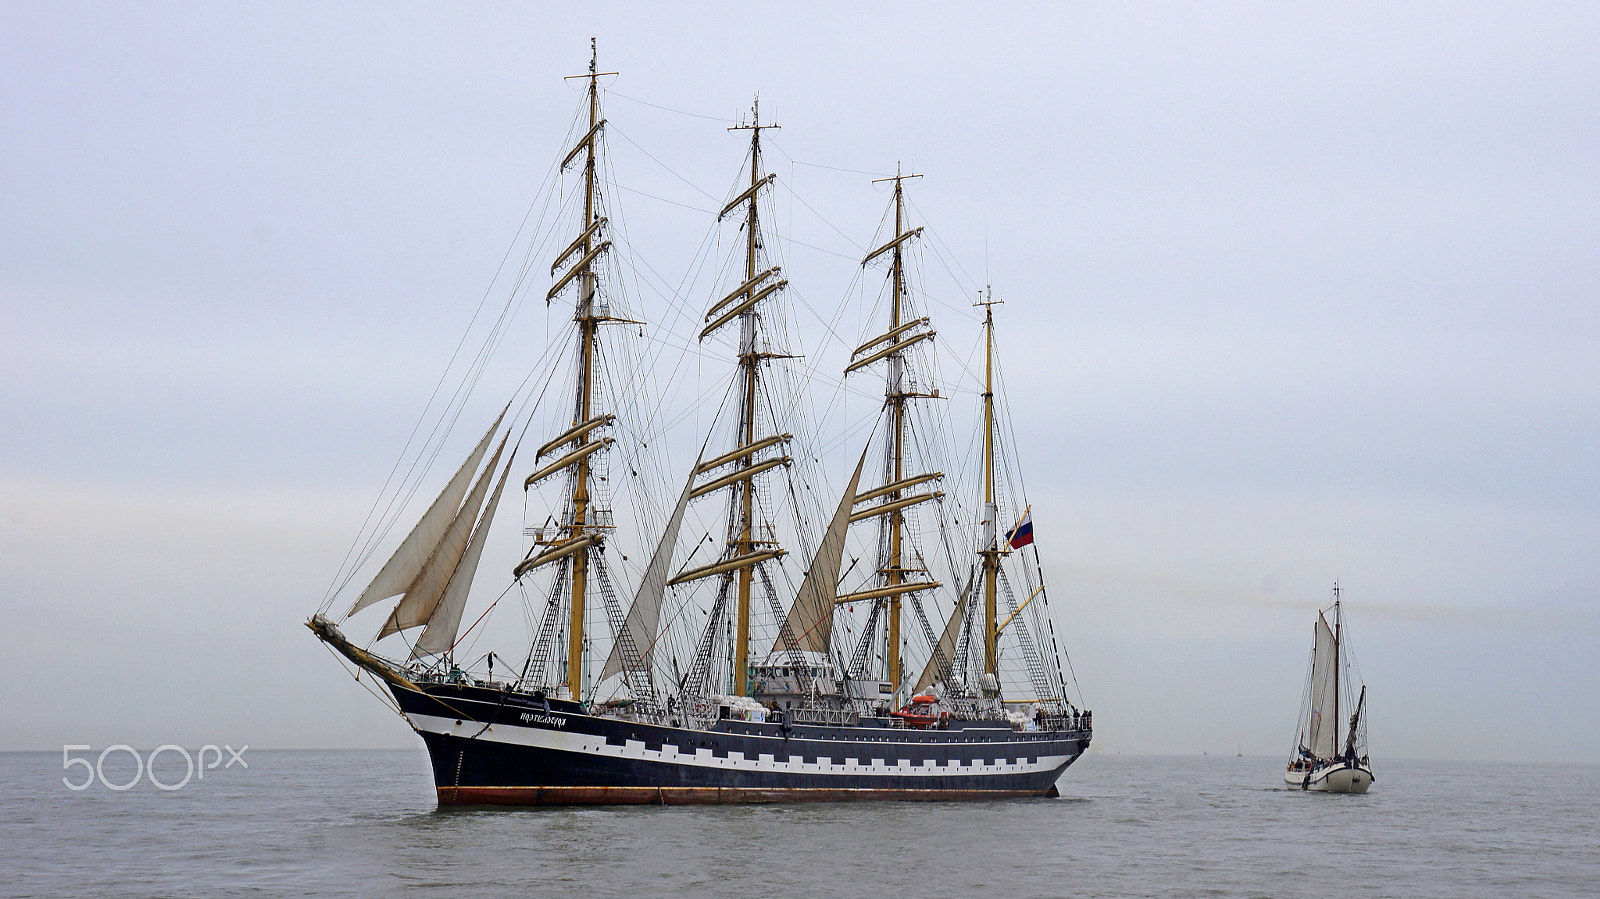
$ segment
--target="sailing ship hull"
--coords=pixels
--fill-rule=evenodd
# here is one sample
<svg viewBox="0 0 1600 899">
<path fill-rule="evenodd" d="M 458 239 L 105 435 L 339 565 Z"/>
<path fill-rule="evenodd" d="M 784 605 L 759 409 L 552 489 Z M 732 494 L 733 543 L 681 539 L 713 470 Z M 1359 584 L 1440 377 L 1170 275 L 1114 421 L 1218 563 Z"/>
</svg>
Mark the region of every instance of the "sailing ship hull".
<svg viewBox="0 0 1600 899">
<path fill-rule="evenodd" d="M 952 722 L 948 730 L 921 730 L 887 726 L 836 726 L 721 720 L 706 729 L 655 724 L 590 714 L 578 703 L 470 686 L 428 685 L 419 690 L 390 685 L 404 715 L 428 745 L 440 805 L 702 804 L 847 800 L 954 800 L 1057 796 L 1056 779 L 1088 748 L 1088 730 L 1017 731 L 1004 722 Z"/>
<path fill-rule="evenodd" d="M 1357 763 L 1340 762 L 1316 768 L 1311 772 L 1290 770 L 1285 773 L 1285 783 L 1291 786 L 1313 792 L 1366 793 L 1374 779 L 1370 769 Z"/>
</svg>

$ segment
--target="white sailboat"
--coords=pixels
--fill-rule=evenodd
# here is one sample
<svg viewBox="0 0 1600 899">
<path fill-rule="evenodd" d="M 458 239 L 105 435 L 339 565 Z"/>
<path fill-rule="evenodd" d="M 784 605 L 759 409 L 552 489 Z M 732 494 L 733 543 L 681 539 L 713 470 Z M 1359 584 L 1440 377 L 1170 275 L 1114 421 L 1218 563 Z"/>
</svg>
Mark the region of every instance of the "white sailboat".
<svg viewBox="0 0 1600 899">
<path fill-rule="evenodd" d="M 1295 748 L 1284 775 L 1286 784 L 1308 791 L 1354 793 L 1366 793 L 1374 780 L 1366 745 L 1366 685 L 1357 686 L 1350 674 L 1342 616 L 1341 589 L 1335 582 L 1331 628 L 1325 612 L 1320 612 L 1315 627 L 1314 647 Z M 1352 709 L 1341 740 L 1341 706 Z"/>
</svg>

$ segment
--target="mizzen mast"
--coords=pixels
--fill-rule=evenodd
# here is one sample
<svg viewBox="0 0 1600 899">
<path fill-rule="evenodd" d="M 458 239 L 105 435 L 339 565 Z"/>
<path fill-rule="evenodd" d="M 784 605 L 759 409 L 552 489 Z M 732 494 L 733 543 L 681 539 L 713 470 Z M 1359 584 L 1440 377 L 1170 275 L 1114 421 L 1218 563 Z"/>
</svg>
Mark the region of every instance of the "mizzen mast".
<svg viewBox="0 0 1600 899">
<path fill-rule="evenodd" d="M 985 307 L 985 386 L 983 395 L 984 417 L 984 548 L 978 552 L 982 558 L 984 601 L 984 673 L 994 676 L 997 687 L 999 674 L 998 665 L 997 579 L 1001 558 L 1005 554 L 998 542 L 998 510 L 995 492 L 993 356 L 993 306 L 1003 301 L 993 300 L 992 291 L 976 304 Z"/>
</svg>

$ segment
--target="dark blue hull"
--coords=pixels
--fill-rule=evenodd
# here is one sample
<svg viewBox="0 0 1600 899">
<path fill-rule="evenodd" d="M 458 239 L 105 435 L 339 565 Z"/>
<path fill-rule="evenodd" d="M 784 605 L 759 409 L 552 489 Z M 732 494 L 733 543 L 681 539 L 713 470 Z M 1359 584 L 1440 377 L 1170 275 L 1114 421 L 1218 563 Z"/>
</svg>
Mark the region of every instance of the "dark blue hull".
<svg viewBox="0 0 1600 899">
<path fill-rule="evenodd" d="M 658 725 L 586 713 L 579 704 L 475 687 L 428 685 L 423 692 L 393 686 L 399 705 L 429 747 L 440 804 L 564 804 L 705 803 L 861 799 L 969 799 L 1056 795 L 1055 780 L 1087 747 L 1091 736 L 1086 729 L 1018 731 L 1001 721 L 953 721 L 947 729 L 907 729 L 876 718 L 851 727 L 721 720 L 708 729 Z"/>
</svg>

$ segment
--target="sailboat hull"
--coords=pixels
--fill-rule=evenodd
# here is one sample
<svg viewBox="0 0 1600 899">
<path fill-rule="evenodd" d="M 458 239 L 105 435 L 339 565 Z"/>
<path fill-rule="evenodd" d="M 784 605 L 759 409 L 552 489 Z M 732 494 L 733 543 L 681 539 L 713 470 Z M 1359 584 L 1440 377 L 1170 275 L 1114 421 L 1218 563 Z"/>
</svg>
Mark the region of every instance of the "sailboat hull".
<svg viewBox="0 0 1600 899">
<path fill-rule="evenodd" d="M 954 722 L 948 730 L 919 730 L 866 723 L 849 727 L 721 720 L 705 730 L 589 714 L 577 703 L 480 688 L 428 686 L 421 690 L 391 686 L 402 710 L 429 749 L 440 804 L 705 804 L 807 801 L 984 799 L 1056 796 L 1056 779 L 1088 748 L 1088 730 L 1017 731 L 1003 722 Z"/>
<path fill-rule="evenodd" d="M 1290 770 L 1285 772 L 1285 781 L 1287 785 L 1313 792 L 1366 793 L 1375 779 L 1369 767 L 1354 763 L 1339 762 L 1334 764 L 1319 767 L 1310 772 Z"/>
</svg>

